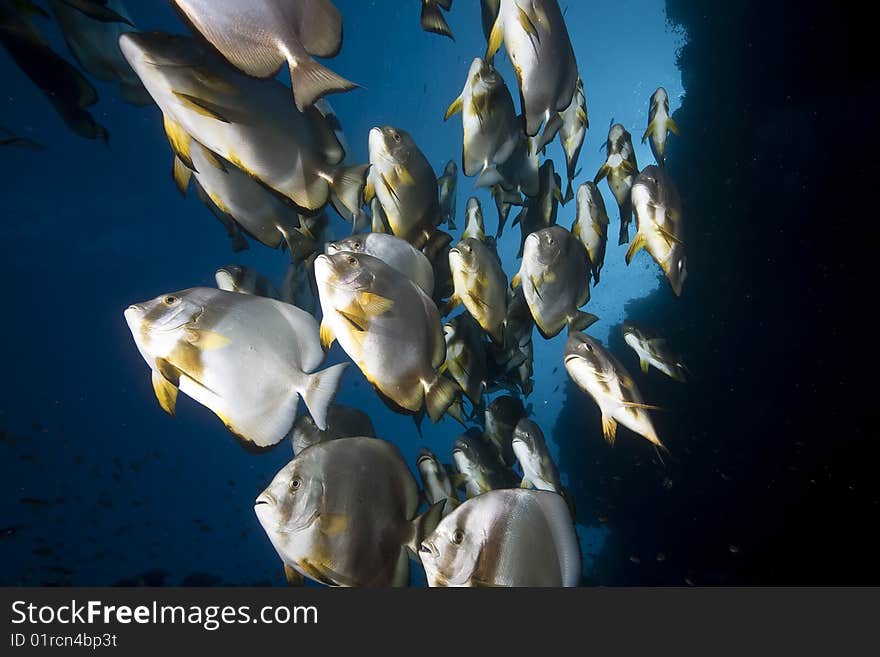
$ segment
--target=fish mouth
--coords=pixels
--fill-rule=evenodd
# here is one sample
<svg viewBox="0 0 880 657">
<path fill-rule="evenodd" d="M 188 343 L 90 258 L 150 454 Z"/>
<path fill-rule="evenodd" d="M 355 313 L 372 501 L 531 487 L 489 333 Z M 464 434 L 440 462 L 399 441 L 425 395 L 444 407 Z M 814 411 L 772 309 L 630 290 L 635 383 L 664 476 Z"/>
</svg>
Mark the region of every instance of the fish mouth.
<svg viewBox="0 0 880 657">
<path fill-rule="evenodd" d="M 564 357 L 564 364 L 566 364 L 574 360 L 578 360 L 581 359 L 581 356 L 577 354 L 571 354 Z"/>
<path fill-rule="evenodd" d="M 420 558 L 425 558 L 421 555 L 427 555 L 433 558 L 439 557 L 439 552 L 433 544 L 429 542 L 425 541 L 420 544 L 419 548 Z"/>
<path fill-rule="evenodd" d="M 255 509 L 260 506 L 265 505 L 274 506 L 276 503 L 276 501 L 272 495 L 266 492 L 264 492 L 259 495 L 255 501 L 254 506 Z"/>
<path fill-rule="evenodd" d="M 334 242 L 329 242 L 325 244 L 325 253 L 328 255 L 333 255 L 341 252 L 342 250 L 340 246 Z"/>
</svg>

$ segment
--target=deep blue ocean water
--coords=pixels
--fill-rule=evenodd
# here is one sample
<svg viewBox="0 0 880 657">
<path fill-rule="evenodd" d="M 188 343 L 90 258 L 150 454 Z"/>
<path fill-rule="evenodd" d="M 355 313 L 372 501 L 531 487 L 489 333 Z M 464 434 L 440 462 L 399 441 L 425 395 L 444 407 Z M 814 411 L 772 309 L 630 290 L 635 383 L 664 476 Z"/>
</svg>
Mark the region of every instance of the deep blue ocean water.
<svg viewBox="0 0 880 657">
<path fill-rule="evenodd" d="M 118 582 L 164 583 L 283 584 L 279 560 L 252 512 L 253 499 L 291 455 L 287 444 L 260 456 L 246 453 L 208 410 L 181 396 L 174 419 L 164 414 L 154 400 L 147 367 L 138 354 L 121 313 L 131 303 L 192 286 L 212 286 L 217 267 L 235 262 L 250 265 L 280 282 L 288 257 L 252 242 L 249 251 L 233 255 L 224 231 L 192 192 L 183 200 L 170 180 L 171 157 L 157 107 L 134 108 L 120 101 L 116 87 L 94 81 L 101 98 L 93 113 L 110 131 L 109 147 L 69 133 L 44 97 L 0 50 L 0 79 L 4 80 L 0 124 L 46 146 L 44 150 L 0 149 L 4 219 L 0 227 L 0 272 L 5 283 L 0 388 L 0 527 L 15 531 L 0 540 L 0 584 L 108 585 Z M 673 456 L 662 465 L 646 442 L 623 430 L 613 451 L 603 441 L 594 403 L 569 383 L 561 361 L 564 335 L 545 342 L 535 333 L 535 392 L 526 400 L 547 436 L 564 481 L 576 497 L 585 579 L 592 584 L 762 582 L 772 570 L 762 561 L 761 574 L 740 572 L 743 556 L 767 543 L 768 518 L 760 536 L 746 537 L 747 520 L 725 525 L 719 517 L 743 504 L 759 506 L 748 484 L 759 455 L 731 441 L 753 437 L 763 422 L 746 412 L 742 399 L 768 399 L 768 394 L 741 389 L 758 379 L 757 370 L 716 372 L 716 358 L 736 361 L 733 322 L 750 307 L 737 280 L 720 272 L 739 252 L 697 254 L 689 268 L 721 293 L 736 288 L 727 305 L 696 294 L 704 303 L 676 304 L 652 260 L 640 257 L 629 268 L 611 239 L 601 280 L 587 309 L 602 319 L 589 331 L 609 344 L 634 372 L 638 365 L 616 333 L 625 316 L 663 327 L 693 348 L 697 381 L 685 389 L 652 373 L 643 383 L 644 396 L 668 409 L 654 419 Z M 351 146 L 350 162 L 367 162 L 367 134 L 372 126 L 392 124 L 410 132 L 439 173 L 448 159 L 461 159 L 461 121 L 443 122 L 444 109 L 459 94 L 471 59 L 485 50 L 478 3 L 458 0 L 448 16 L 455 42 L 419 29 L 419 2 L 337 0 L 346 22 L 343 49 L 330 66 L 364 88 L 330 97 Z M 647 120 L 649 95 L 659 85 L 668 89 L 673 112 L 687 102 L 677 57 L 688 36 L 668 22 L 663 0 L 639 0 L 599 3 L 561 1 L 584 82 L 590 122 L 576 184 L 592 177 L 605 159 L 599 150 L 612 120 L 622 123 L 638 142 Z M 422 444 L 447 458 L 461 427 L 449 418 L 436 425 L 426 422 L 420 439 L 410 418 L 389 412 L 356 369 L 350 367 L 336 401 L 368 411 L 380 436 L 396 443 L 412 468 Z M 167 3 L 129 0 L 129 8 L 140 29 L 185 30 Z M 765 125 L 769 143 L 787 149 L 795 139 L 784 136 L 794 120 L 814 121 L 808 109 L 785 108 L 782 114 L 749 118 L 747 126 Z M 714 125 L 692 105 L 692 112 L 676 117 L 683 133 L 707 139 L 717 129 L 732 143 L 742 126 L 719 118 Z M 708 192 L 686 173 L 673 136 L 668 157 L 688 209 L 705 208 Z M 742 197 L 726 188 L 714 216 L 688 216 L 703 240 L 736 213 L 731 209 Z M 799 455 L 796 436 L 771 453 L 779 467 L 761 473 L 761 486 L 783 480 Z M 508 277 L 516 273 L 519 230 L 509 222 L 499 249 Z M 814 456 L 783 498 L 792 501 L 821 468 L 822 460 Z M 464 209 L 474 181 L 459 176 L 457 238 L 464 226 Z M 53 24 L 36 19 L 57 52 L 69 56 Z M 604 183 L 600 184 L 612 223 L 609 233 L 616 236 L 617 206 Z M 487 232 L 494 233 L 496 217 L 492 199 L 482 192 Z M 706 178 L 723 190 L 725 174 L 708 174 L 719 153 L 706 157 Z M 573 203 L 560 209 L 558 223 L 569 228 L 576 212 Z M 565 167 L 558 141 L 548 151 L 560 172 Z M 649 147 L 636 143 L 640 166 L 653 162 Z M 500 66 L 512 90 L 516 83 L 505 56 Z M 334 217 L 332 232 L 342 238 L 350 227 Z M 702 330 L 711 320 L 723 327 L 723 337 Z M 346 358 L 337 344 L 327 362 Z M 692 83 L 701 82 L 691 53 Z"/>
</svg>

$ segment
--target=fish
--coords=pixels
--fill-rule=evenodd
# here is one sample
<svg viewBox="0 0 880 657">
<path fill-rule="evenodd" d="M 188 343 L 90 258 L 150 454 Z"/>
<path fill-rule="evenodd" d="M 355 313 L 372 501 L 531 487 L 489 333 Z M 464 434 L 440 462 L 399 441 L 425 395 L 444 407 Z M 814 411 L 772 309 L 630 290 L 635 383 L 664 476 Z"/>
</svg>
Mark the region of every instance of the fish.
<svg viewBox="0 0 880 657">
<path fill-rule="evenodd" d="M 434 530 L 442 515 L 443 503 L 433 505 L 423 514 L 417 515 L 420 497 L 417 484 L 397 447 L 384 440 L 368 437 L 349 437 L 316 444 L 301 452 L 275 475 L 271 483 L 255 500 L 254 511 L 267 536 L 286 567 L 312 580 L 332 586 L 359 587 L 407 586 L 409 578 L 409 560 L 407 548 L 416 554 L 421 541 Z"/>
<path fill-rule="evenodd" d="M 55 16 L 69 50 L 81 67 L 91 76 L 104 82 L 115 82 L 119 84 L 121 96 L 126 102 L 136 106 L 144 106 L 150 104 L 152 100 L 140 80 L 124 57 L 118 45 L 119 35 L 134 29 L 134 25 L 122 0 L 108 0 L 103 4 L 103 8 L 122 19 L 121 21 L 104 21 L 93 18 L 82 12 L 80 7 L 74 7 L 68 0 L 50 0 L 49 4 Z"/>
<path fill-rule="evenodd" d="M 604 262 L 607 243 L 607 230 L 610 223 L 603 197 L 595 183 L 591 181 L 587 181 L 578 188 L 576 207 L 576 217 L 571 229 L 571 234 L 583 244 L 588 253 L 594 284 L 598 285 Z"/>
<path fill-rule="evenodd" d="M 565 348 L 564 365 L 572 381 L 583 391 L 592 397 L 601 410 L 603 435 L 610 446 L 614 445 L 618 423 L 640 435 L 659 448 L 666 449 L 657 434 L 648 411 L 658 407 L 645 404 L 635 382 L 622 364 L 597 339 L 583 333 L 573 332 L 568 337 Z"/>
<path fill-rule="evenodd" d="M 17 525 L 14 526 L 11 526 L 0 528 L 0 539 L 4 539 L 14 537 L 22 527 Z"/>
<path fill-rule="evenodd" d="M 199 198 L 202 203 L 223 226 L 230 241 L 230 247 L 235 254 L 249 249 L 249 244 L 243 233 L 241 226 L 230 216 L 222 210 L 215 204 L 197 181 L 194 184 Z"/>
<path fill-rule="evenodd" d="M 341 51 L 343 35 L 343 17 L 330 0 L 249 0 L 245 6 L 237 0 L 174 0 L 175 4 L 194 28 L 234 66 L 246 74 L 259 78 L 274 78 L 284 63 L 288 65 L 296 107 L 302 112 L 313 105 L 315 101 L 329 94 L 350 91 L 358 86 L 316 61 L 313 57 L 333 58 Z"/>
<path fill-rule="evenodd" d="M 439 313 L 434 303 L 419 286 L 379 259 L 366 254 L 339 253 L 332 255 L 319 255 L 315 262 L 315 272 L 323 318 L 320 329 L 322 346 L 326 349 L 336 340 L 388 405 L 397 412 L 420 414 L 424 407 L 433 421 L 437 423 L 458 398 L 458 386 L 436 372 L 445 363 L 446 349 Z"/>
<path fill-rule="evenodd" d="M 215 272 L 215 278 L 218 288 L 222 290 L 252 295 L 273 299 L 280 300 L 279 292 L 267 277 L 254 269 L 246 266 L 233 264 L 222 267 Z"/>
<path fill-rule="evenodd" d="M 17 135 L 12 131 L 0 125 L 0 146 L 12 146 L 34 150 L 43 150 L 44 146 L 37 142 L 28 138 Z"/>
<path fill-rule="evenodd" d="M 313 259 L 289 264 L 279 291 L 279 300 L 297 306 L 310 314 L 314 315 L 317 306 L 316 291 L 313 270 Z"/>
<path fill-rule="evenodd" d="M 406 277 L 421 288 L 430 297 L 434 292 L 434 272 L 430 261 L 423 253 L 404 240 L 394 236 L 378 233 L 366 233 L 326 244 L 325 251 L 328 255 L 343 253 L 364 254 L 375 257 Z"/>
<path fill-rule="evenodd" d="M 579 157 L 589 126 L 589 121 L 582 79 L 578 78 L 574 96 L 569 106 L 561 114 L 562 123 L 559 132 L 560 138 L 566 158 L 568 186 L 562 204 L 566 204 L 574 198 L 574 192 L 573 181 L 577 174 L 577 165 Z"/>
<path fill-rule="evenodd" d="M 500 344 L 504 344 L 504 325 L 507 309 L 507 278 L 498 259 L 483 242 L 472 238 L 465 238 L 449 251 L 449 261 L 454 283 L 454 293 L 445 309 L 445 315 L 460 303 L 464 304 L 469 313 L 495 342 Z"/>
<path fill-rule="evenodd" d="M 442 8 L 447 11 L 451 10 L 452 0 L 421 0 L 421 26 L 424 31 L 437 34 L 448 37 L 454 41 L 454 36 L 445 18 L 440 10 Z"/>
<path fill-rule="evenodd" d="M 308 250 L 304 243 L 309 239 L 300 229 L 300 220 L 296 209 L 279 194 L 275 193 L 229 161 L 217 155 L 190 137 L 188 153 L 189 165 L 176 153 L 173 158 L 172 177 L 178 190 L 184 196 L 193 177 L 197 194 L 204 204 L 222 219 L 223 223 L 231 222 L 240 227 L 264 246 L 274 249 L 285 247 L 289 248 L 293 257 L 301 259 Z"/>
<path fill-rule="evenodd" d="M 393 234 L 420 248 L 430 237 L 440 218 L 439 193 L 436 176 L 430 164 L 409 133 L 391 126 L 372 128 L 369 134 L 369 151 L 370 167 L 364 201 L 370 202 L 374 194 L 380 201 Z"/>
<path fill-rule="evenodd" d="M 128 25 L 133 28 L 135 27 L 124 8 L 120 12 L 120 4 L 113 2 L 113 0 L 59 0 L 65 5 L 76 10 L 85 16 L 95 21 L 109 23 L 122 23 Z"/>
<path fill-rule="evenodd" d="M 300 416 L 294 424 L 290 437 L 293 454 L 297 455 L 307 448 L 319 443 L 349 437 L 376 437 L 374 426 L 369 416 L 358 409 L 338 404 L 332 404 L 328 407 L 326 423 L 327 427 L 323 430 L 319 429 L 310 415 L 306 414 Z"/>
<path fill-rule="evenodd" d="M 498 221 L 495 239 L 500 240 L 508 217 L 511 210 L 514 205 L 521 206 L 523 203 L 521 193 L 505 190 L 502 185 L 497 185 L 491 188 L 492 196 L 495 203 L 498 217 Z"/>
<path fill-rule="evenodd" d="M 122 34 L 119 42 L 123 53 L 162 111 L 169 142 L 181 162 L 191 168 L 191 141 L 196 141 L 293 202 L 303 214 L 315 214 L 330 201 L 343 216 L 349 217 L 359 213 L 368 165 L 347 166 L 342 164 L 345 153 L 332 127 L 318 109 L 311 108 L 303 113 L 287 101 L 289 90 L 275 79 L 259 79 L 242 74 L 193 38 L 156 32 Z"/>
<path fill-rule="evenodd" d="M 29 15 L 46 13 L 28 0 L 0 0 L 0 41 L 21 71 L 36 85 L 49 101 L 58 115 L 75 134 L 86 139 L 99 139 L 108 144 L 109 134 L 105 127 L 96 121 L 88 109 L 98 102 L 98 93 L 92 84 L 73 66 L 51 49 L 43 36 L 31 22 Z"/>
<path fill-rule="evenodd" d="M 462 92 L 448 107 L 443 120 L 447 120 L 458 113 L 462 113 L 463 137 L 462 165 L 465 176 L 478 176 L 475 185 L 478 189 L 504 183 L 503 175 L 496 167 L 506 162 L 517 148 L 522 122 L 518 122 L 513 100 L 501 74 L 492 65 L 479 58 L 475 58 L 472 63 Z"/>
<path fill-rule="evenodd" d="M 666 169 L 653 165 L 645 168 L 634 181 L 632 189 L 632 203 L 636 213 L 637 232 L 626 254 L 626 261 L 628 266 L 636 253 L 643 248 L 647 250 L 663 271 L 675 295 L 680 297 L 687 274 L 682 206 L 681 200 L 676 186 Z"/>
<path fill-rule="evenodd" d="M 519 398 L 507 395 L 494 398 L 487 407 L 484 416 L 484 440 L 494 445 L 501 462 L 510 467 L 515 461 L 515 454 L 512 447 L 513 432 L 519 421 L 527 416 L 526 410 L 522 402 Z"/>
<path fill-rule="evenodd" d="M 317 322 L 311 315 L 286 303 L 255 296 L 206 288 L 193 288 L 162 295 L 153 300 L 129 306 L 124 314 L 138 350 L 151 369 L 153 388 L 160 405 L 168 414 L 174 415 L 179 390 L 210 409 L 246 447 L 265 448 L 276 444 L 289 434 L 294 424 L 299 398 L 303 398 L 318 428 L 325 429 L 327 409 L 335 396 L 347 363 L 331 366 L 321 371 L 315 371 L 323 359 Z"/>
<path fill-rule="evenodd" d="M 569 332 L 582 330 L 598 320 L 597 316 L 577 310 L 590 300 L 590 262 L 585 248 L 562 226 L 552 226 L 530 234 L 526 240 L 521 267 L 511 284 L 515 287 L 522 285 L 524 295 L 538 330 L 545 339 L 554 337 L 567 327 Z"/>
<path fill-rule="evenodd" d="M 580 547 L 569 510 L 562 497 L 552 492 L 516 489 L 493 491 L 467 501 L 441 520 L 435 531 L 422 542 L 419 553 L 430 587 L 574 587 L 580 583 L 581 575 Z"/>
<path fill-rule="evenodd" d="M 523 477 L 520 487 L 525 488 L 533 488 L 563 494 L 564 489 L 561 483 L 558 469 L 549 452 L 543 432 L 536 423 L 529 419 L 524 418 L 519 421 L 514 430 L 512 446 L 514 452 L 523 472 Z"/>
<path fill-rule="evenodd" d="M 609 187 L 616 199 L 620 214 L 620 221 L 619 246 L 629 241 L 629 225 L 632 219 L 633 209 L 631 194 L 634 178 L 638 175 L 639 171 L 630 133 L 621 124 L 614 124 L 610 127 L 606 145 L 607 160 L 598 171 L 593 183 L 598 184 L 602 179 L 607 177 Z"/>
<path fill-rule="evenodd" d="M 449 160 L 444 169 L 444 174 L 438 178 L 439 201 L 440 211 L 440 222 L 447 224 L 450 230 L 456 230 L 455 218 L 456 216 L 456 206 L 457 166 L 454 160 Z"/>
<path fill-rule="evenodd" d="M 432 505 L 442 503 L 443 507 L 442 515 L 445 516 L 452 512 L 460 503 L 459 499 L 451 482 L 446 465 L 442 464 L 433 452 L 423 446 L 419 451 L 416 463 L 428 504 Z"/>
<path fill-rule="evenodd" d="M 455 441 L 452 452 L 453 462 L 458 473 L 453 479 L 457 487 L 464 487 L 466 499 L 469 499 L 493 490 L 515 486 L 517 483 L 513 474 L 502 462 L 492 445 L 484 441 L 480 434 L 466 433 L 459 436 Z"/>
<path fill-rule="evenodd" d="M 470 197 L 467 202 L 466 215 L 466 225 L 462 235 L 462 239 L 474 239 L 480 241 L 486 241 L 485 228 L 481 205 L 479 199 L 475 197 Z"/>
<path fill-rule="evenodd" d="M 687 381 L 687 369 L 679 355 L 673 352 L 666 339 L 662 337 L 654 331 L 630 321 L 625 321 L 622 326 L 622 334 L 625 342 L 637 354 L 642 372 L 647 373 L 651 366 L 674 380 L 683 383 Z"/>
<path fill-rule="evenodd" d="M 446 359 L 441 371 L 448 372 L 471 402 L 475 408 L 480 405 L 488 376 L 485 341 L 483 331 L 470 314 L 465 312 L 447 321 L 443 326 L 446 348 Z"/>
<path fill-rule="evenodd" d="M 452 236 L 442 231 L 436 230 L 428 241 L 421 249 L 432 265 L 434 273 L 434 292 L 433 299 L 438 307 L 443 305 L 444 299 L 448 299 L 454 292 L 454 287 L 449 258 L 451 248 Z"/>
<path fill-rule="evenodd" d="M 641 141 L 645 143 L 650 137 L 650 147 L 658 166 L 665 167 L 665 149 L 669 132 L 679 137 L 679 130 L 677 125 L 670 115 L 669 99 L 666 90 L 660 86 L 651 96 L 650 103 L 648 125 Z"/>
<path fill-rule="evenodd" d="M 525 121 L 525 133 L 532 138 L 545 126 L 541 141 L 545 144 L 552 140 L 561 122 L 551 120 L 571 104 L 579 76 L 577 63 L 563 15 L 556 0 L 501 0 L 498 14 L 489 37 L 485 59 L 490 63 L 503 42 L 517 76 Z"/>
<path fill-rule="evenodd" d="M 547 160 L 542 164 L 539 172 L 540 186 L 538 195 L 534 198 L 527 199 L 523 209 L 515 220 L 514 225 L 519 224 L 521 232 L 521 242 L 517 257 L 521 259 L 527 237 L 534 232 L 556 224 L 559 204 L 562 200 L 561 187 L 561 179 L 555 171 L 553 160 Z"/>
</svg>

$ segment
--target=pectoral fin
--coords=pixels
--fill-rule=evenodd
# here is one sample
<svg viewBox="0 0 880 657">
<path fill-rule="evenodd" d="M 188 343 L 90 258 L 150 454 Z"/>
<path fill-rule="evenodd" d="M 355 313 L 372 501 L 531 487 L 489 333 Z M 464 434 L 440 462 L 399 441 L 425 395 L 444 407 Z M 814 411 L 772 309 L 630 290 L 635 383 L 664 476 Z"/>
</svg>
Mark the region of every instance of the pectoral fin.
<svg viewBox="0 0 880 657">
<path fill-rule="evenodd" d="M 178 388 L 163 377 L 159 372 L 152 371 L 152 383 L 155 395 L 162 409 L 171 416 L 175 416 L 176 401 L 178 393 Z"/>
<path fill-rule="evenodd" d="M 646 241 L 642 233 L 637 233 L 633 239 L 627 251 L 625 258 L 626 264 L 629 265 L 632 259 L 636 254 L 639 251 L 646 246 Z"/>
<path fill-rule="evenodd" d="M 448 120 L 450 118 L 463 110 L 463 99 L 461 95 L 450 104 L 444 116 L 444 120 Z"/>
<path fill-rule="evenodd" d="M 330 514 L 322 513 L 320 517 L 320 529 L 323 534 L 331 537 L 337 535 L 346 529 L 349 523 L 349 519 L 347 515 L 341 514 Z"/>
<path fill-rule="evenodd" d="M 649 361 L 643 358 L 640 358 L 640 367 L 643 373 L 648 373 L 649 371 L 650 365 Z"/>
<path fill-rule="evenodd" d="M 501 14 L 499 13 L 492 28 L 489 38 L 486 53 L 484 58 L 487 62 L 491 63 L 495 55 L 502 45 L 504 36 L 503 29 L 503 24 L 501 18 Z"/>
<path fill-rule="evenodd" d="M 192 95 L 177 91 L 173 91 L 174 96 L 187 108 L 203 116 L 225 123 L 231 123 L 232 121 L 224 115 L 224 108 L 211 102 Z"/>
<path fill-rule="evenodd" d="M 675 120 L 670 117 L 667 119 L 667 123 L 666 125 L 668 130 L 673 134 L 677 136 L 681 136 L 680 135 L 679 129 Z"/>
<path fill-rule="evenodd" d="M 192 138 L 183 128 L 181 125 L 167 115 L 164 115 L 164 125 L 165 131 L 172 149 L 175 154 L 187 168 L 193 171 L 197 171 L 192 161 L 190 151 Z"/>
<path fill-rule="evenodd" d="M 613 447 L 616 435 L 617 423 L 613 418 L 606 416 L 603 412 L 602 419 L 602 427 L 604 436 L 609 445 Z"/>
<path fill-rule="evenodd" d="M 367 317 L 375 317 L 386 313 L 391 310 L 394 304 L 393 300 L 381 296 L 370 292 L 362 292 L 358 294 L 358 303 Z"/>
<path fill-rule="evenodd" d="M 652 120 L 648 125 L 642 137 L 641 142 L 645 143 L 648 138 L 655 132 L 656 128 L 655 124 Z"/>
<path fill-rule="evenodd" d="M 326 320 L 321 322 L 319 332 L 321 345 L 325 353 L 329 350 L 335 339 L 333 332 Z"/>
<path fill-rule="evenodd" d="M 178 190 L 185 196 L 187 191 L 192 174 L 192 170 L 184 164 L 184 162 L 175 154 L 172 170 L 172 177 Z"/>
</svg>

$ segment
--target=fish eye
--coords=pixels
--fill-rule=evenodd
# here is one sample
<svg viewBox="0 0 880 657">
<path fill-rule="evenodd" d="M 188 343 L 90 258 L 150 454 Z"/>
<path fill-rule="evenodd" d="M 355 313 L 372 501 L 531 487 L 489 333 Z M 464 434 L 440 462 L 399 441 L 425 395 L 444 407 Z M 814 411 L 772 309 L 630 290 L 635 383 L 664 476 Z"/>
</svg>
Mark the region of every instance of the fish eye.
<svg viewBox="0 0 880 657">
<path fill-rule="evenodd" d="M 163 303 L 168 306 L 171 306 L 177 303 L 179 300 L 176 296 L 170 295 L 169 295 L 165 297 L 164 296 Z"/>
<path fill-rule="evenodd" d="M 362 245 L 361 242 L 357 241 L 353 243 L 353 248 L 357 250 L 361 250 L 362 249 Z"/>
<path fill-rule="evenodd" d="M 396 131 L 392 133 L 392 137 L 396 143 L 400 143 L 401 141 L 401 137 L 400 133 Z"/>
<path fill-rule="evenodd" d="M 464 532 L 460 529 L 456 529 L 453 533 L 452 538 L 452 542 L 457 545 L 459 545 L 463 542 L 464 538 Z"/>
<path fill-rule="evenodd" d="M 354 256 L 349 256 L 347 259 L 348 264 L 353 266 L 357 264 L 357 260 Z"/>
<path fill-rule="evenodd" d="M 291 481 L 289 485 L 290 491 L 296 491 L 300 489 L 302 485 L 302 480 L 298 477 L 294 477 Z"/>
</svg>

